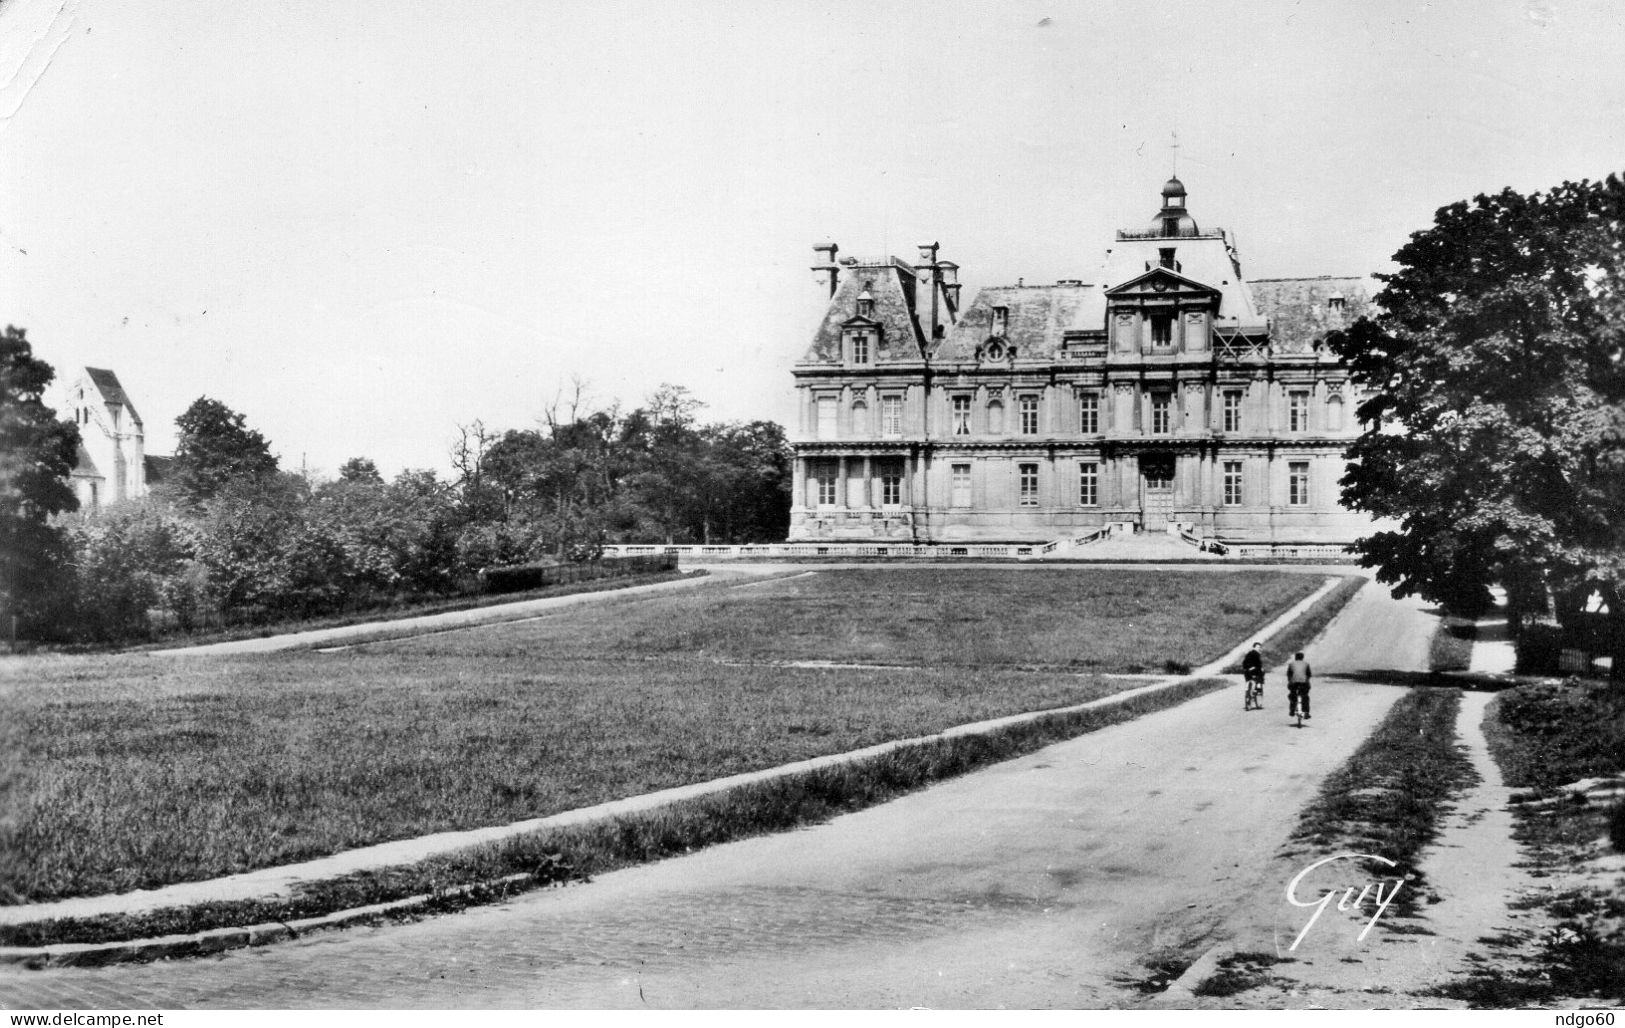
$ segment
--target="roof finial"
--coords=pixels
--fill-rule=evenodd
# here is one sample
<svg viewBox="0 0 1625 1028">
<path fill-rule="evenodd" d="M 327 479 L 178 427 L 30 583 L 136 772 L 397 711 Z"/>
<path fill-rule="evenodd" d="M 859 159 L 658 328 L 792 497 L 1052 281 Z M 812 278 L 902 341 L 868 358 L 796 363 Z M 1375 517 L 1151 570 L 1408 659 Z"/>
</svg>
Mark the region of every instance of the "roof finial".
<svg viewBox="0 0 1625 1028">
<path fill-rule="evenodd" d="M 1180 146 L 1177 133 L 1177 128 L 1172 129 L 1171 155 L 1172 177 L 1177 178 L 1178 171 L 1177 166 L 1178 151 Z"/>
</svg>

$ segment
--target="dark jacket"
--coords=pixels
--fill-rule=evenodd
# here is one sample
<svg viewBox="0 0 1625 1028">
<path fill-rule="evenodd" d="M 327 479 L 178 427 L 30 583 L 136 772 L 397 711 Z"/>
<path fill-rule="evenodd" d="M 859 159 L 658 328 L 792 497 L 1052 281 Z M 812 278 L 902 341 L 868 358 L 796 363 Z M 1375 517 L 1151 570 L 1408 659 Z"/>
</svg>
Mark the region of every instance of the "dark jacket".
<svg viewBox="0 0 1625 1028">
<path fill-rule="evenodd" d="M 1250 650 L 1244 655 L 1241 665 L 1242 670 L 1244 674 L 1248 672 L 1263 672 L 1263 663 L 1261 653 L 1257 650 Z"/>
</svg>

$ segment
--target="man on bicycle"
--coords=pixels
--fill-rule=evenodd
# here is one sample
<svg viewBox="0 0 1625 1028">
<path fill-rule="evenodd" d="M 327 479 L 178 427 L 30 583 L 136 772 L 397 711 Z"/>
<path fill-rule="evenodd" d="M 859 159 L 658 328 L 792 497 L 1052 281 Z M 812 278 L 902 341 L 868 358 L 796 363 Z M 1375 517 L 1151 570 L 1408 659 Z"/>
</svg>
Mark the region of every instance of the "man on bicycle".
<svg viewBox="0 0 1625 1028">
<path fill-rule="evenodd" d="M 1289 693 L 1289 716 L 1296 716 L 1300 703 L 1304 719 L 1310 719 L 1310 692 L 1312 672 L 1303 652 L 1299 650 L 1287 667 L 1287 677 Z"/>
<path fill-rule="evenodd" d="M 1241 659 L 1241 680 L 1249 685 L 1257 684 L 1259 698 L 1264 696 L 1264 643 L 1253 643 L 1253 647 Z"/>
</svg>

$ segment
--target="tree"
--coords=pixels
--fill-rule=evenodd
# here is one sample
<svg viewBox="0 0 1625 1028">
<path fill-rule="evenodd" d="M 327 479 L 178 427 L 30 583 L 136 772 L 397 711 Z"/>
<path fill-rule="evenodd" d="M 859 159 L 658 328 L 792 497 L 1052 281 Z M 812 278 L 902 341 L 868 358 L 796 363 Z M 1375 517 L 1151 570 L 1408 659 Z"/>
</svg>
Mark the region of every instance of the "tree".
<svg viewBox="0 0 1625 1028">
<path fill-rule="evenodd" d="M 709 542 L 703 506 L 709 478 L 704 441 L 695 425 L 695 415 L 704 404 L 691 396 L 686 388 L 664 383 L 629 420 L 640 428 L 641 450 L 628 481 L 634 495 L 648 514 L 653 530 L 670 542 L 694 540 Z"/>
<path fill-rule="evenodd" d="M 340 480 L 345 482 L 382 484 L 383 480 L 375 463 L 371 459 L 362 457 L 348 459 L 340 469 L 339 476 Z"/>
<path fill-rule="evenodd" d="M 706 512 L 707 526 L 731 542 L 766 542 L 783 540 L 789 520 L 792 484 L 792 450 L 782 426 L 771 421 L 709 425 L 702 431 L 710 449 L 714 491 Z"/>
<path fill-rule="evenodd" d="M 1438 210 L 1434 226 L 1411 237 L 1376 300 L 1385 312 L 1375 321 L 1364 319 L 1331 342 L 1369 397 L 1358 411 L 1368 428 L 1353 446 L 1343 497 L 1352 507 L 1401 521 L 1400 531 L 1379 531 L 1358 544 L 1364 561 L 1399 595 L 1412 594 L 1470 610 L 1484 606 L 1489 583 L 1504 582 L 1515 607 L 1538 605 L 1548 591 L 1561 599 L 1601 592 L 1611 611 L 1615 675 L 1620 673 L 1625 640 L 1625 345 L 1625 183 L 1614 175 L 1602 182 L 1566 183 L 1546 193 L 1482 195 Z"/>
<path fill-rule="evenodd" d="M 57 420 L 54 411 L 43 403 L 43 393 L 55 376 L 53 367 L 33 356 L 25 331 L 8 325 L 0 345 L 0 616 L 9 620 L 4 629 L 11 630 L 10 617 L 25 619 L 39 615 L 59 593 L 65 578 L 67 545 L 63 532 L 49 522 L 53 515 L 77 509 L 78 503 L 67 480 L 76 462 L 79 440 L 78 426 Z"/>
<path fill-rule="evenodd" d="M 76 638 L 115 641 L 150 637 L 153 627 L 152 612 L 165 609 L 181 627 L 192 628 L 200 612 L 186 576 L 195 530 L 168 505 L 131 501 L 89 514 L 66 518 L 63 525 L 71 543 L 77 584 L 73 626 Z"/>
<path fill-rule="evenodd" d="M 172 481 L 184 499 L 195 504 L 215 496 L 230 482 L 263 480 L 277 472 L 277 459 L 270 453 L 268 443 L 260 433 L 247 428 L 245 418 L 218 401 L 204 396 L 195 401 L 175 422 L 180 430 L 172 471 Z"/>
</svg>

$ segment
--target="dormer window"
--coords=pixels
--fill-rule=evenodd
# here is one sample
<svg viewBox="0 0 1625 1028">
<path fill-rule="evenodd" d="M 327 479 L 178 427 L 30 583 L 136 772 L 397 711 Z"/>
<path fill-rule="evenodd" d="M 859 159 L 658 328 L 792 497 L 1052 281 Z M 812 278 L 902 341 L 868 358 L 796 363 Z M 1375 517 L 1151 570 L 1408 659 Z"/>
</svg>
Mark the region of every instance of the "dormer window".
<svg viewBox="0 0 1625 1028">
<path fill-rule="evenodd" d="M 1341 315 L 1345 312 L 1345 298 L 1340 294 L 1334 294 L 1327 299 L 1327 306 L 1330 313 Z"/>
<path fill-rule="evenodd" d="M 1007 306 L 994 306 L 992 310 L 992 334 L 996 336 L 1002 336 L 1007 333 L 1009 310 Z"/>
<path fill-rule="evenodd" d="M 875 300 L 870 290 L 873 285 L 872 281 L 865 283 L 865 287 L 858 296 L 856 302 L 856 316 L 873 319 L 874 313 Z"/>
<path fill-rule="evenodd" d="M 866 333 L 858 333 L 852 336 L 851 352 L 853 364 L 868 364 L 870 360 L 870 336 Z"/>
</svg>

